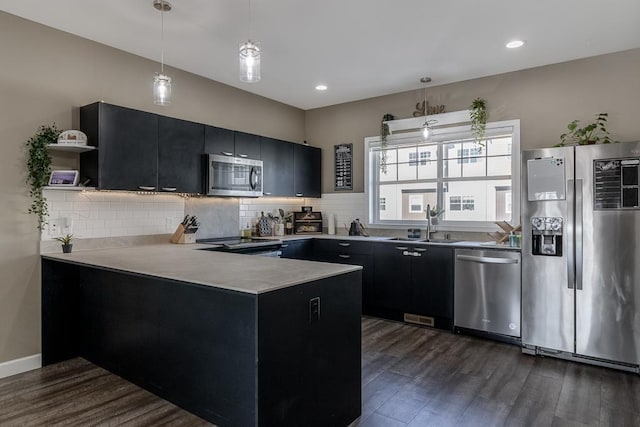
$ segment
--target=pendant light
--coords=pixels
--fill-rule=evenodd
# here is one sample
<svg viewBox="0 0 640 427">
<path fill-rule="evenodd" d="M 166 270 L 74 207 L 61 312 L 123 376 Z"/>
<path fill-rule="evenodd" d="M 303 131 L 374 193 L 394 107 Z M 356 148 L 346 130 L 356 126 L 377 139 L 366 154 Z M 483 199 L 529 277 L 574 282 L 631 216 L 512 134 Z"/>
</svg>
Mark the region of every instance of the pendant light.
<svg viewBox="0 0 640 427">
<path fill-rule="evenodd" d="M 422 127 L 422 135 L 425 140 L 429 138 L 431 134 L 431 130 L 430 125 L 437 123 L 437 120 L 428 120 L 427 117 L 428 112 L 427 101 L 427 88 L 425 85 L 424 94 L 424 111 L 425 121 Z M 422 77 L 419 82 L 426 84 L 432 81 L 431 77 Z"/>
<path fill-rule="evenodd" d="M 153 82 L 154 104 L 163 106 L 170 104 L 171 96 L 171 79 L 168 75 L 164 74 L 164 13 L 171 11 L 172 7 L 170 3 L 164 0 L 154 0 L 153 5 L 155 9 L 161 11 L 161 69 L 160 73 L 154 73 Z"/>
<path fill-rule="evenodd" d="M 258 42 L 252 42 L 250 38 L 246 43 L 241 43 L 239 50 L 239 60 L 240 80 L 244 82 L 251 83 L 259 82 L 261 78 L 261 50 Z M 249 26 L 251 32 L 251 18 L 252 20 L 251 0 L 249 0 Z"/>
</svg>

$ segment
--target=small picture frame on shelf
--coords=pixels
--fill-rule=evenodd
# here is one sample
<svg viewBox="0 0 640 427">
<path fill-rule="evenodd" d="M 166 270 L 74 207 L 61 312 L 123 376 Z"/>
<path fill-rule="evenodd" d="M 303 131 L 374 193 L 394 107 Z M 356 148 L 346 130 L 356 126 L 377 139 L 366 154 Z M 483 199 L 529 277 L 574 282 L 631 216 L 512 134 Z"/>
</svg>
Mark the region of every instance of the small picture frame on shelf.
<svg viewBox="0 0 640 427">
<path fill-rule="evenodd" d="M 79 171 L 75 170 L 55 170 L 51 172 L 48 184 L 50 186 L 73 187 L 78 185 L 79 177 Z"/>
</svg>

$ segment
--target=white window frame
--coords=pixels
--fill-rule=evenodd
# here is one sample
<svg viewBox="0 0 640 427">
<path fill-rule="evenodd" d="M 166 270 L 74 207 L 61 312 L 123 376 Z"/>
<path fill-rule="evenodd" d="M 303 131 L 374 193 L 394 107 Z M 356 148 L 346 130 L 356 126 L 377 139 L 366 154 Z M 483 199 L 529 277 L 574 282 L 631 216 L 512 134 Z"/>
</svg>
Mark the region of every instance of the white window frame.
<svg viewBox="0 0 640 427">
<path fill-rule="evenodd" d="M 426 220 L 405 220 L 399 221 L 381 220 L 376 217 L 379 197 L 379 187 L 373 181 L 373 168 L 379 168 L 379 164 L 371 165 L 371 150 L 381 146 L 380 136 L 365 137 L 365 194 L 367 198 L 367 223 L 370 228 L 403 229 L 410 227 L 420 227 L 425 225 Z M 487 123 L 486 129 L 489 136 L 491 132 L 504 128 L 511 128 L 512 135 L 511 166 L 511 191 L 512 201 L 520 201 L 520 164 L 521 160 L 520 143 L 520 119 L 509 120 Z M 447 221 L 441 219 L 438 224 L 438 230 L 447 231 L 468 231 L 487 232 L 499 230 L 499 227 L 490 221 Z M 440 128 L 436 127 L 432 129 L 431 138 L 434 142 L 453 139 L 455 134 L 469 134 L 471 125 L 452 126 L 448 123 L 438 120 L 438 124 L 448 126 Z M 410 132 L 394 134 L 387 137 L 389 144 L 400 145 L 404 142 L 414 145 L 421 140 L 421 131 L 410 131 Z M 514 226 L 520 223 L 520 203 L 512 203 L 512 217 L 511 222 Z M 430 182 L 442 181 L 442 171 L 439 170 L 437 180 L 424 180 Z M 479 179 L 501 179 L 492 176 L 487 178 L 479 177 Z M 438 119 L 438 115 L 428 117 Z M 441 204 L 445 204 L 446 200 L 442 200 Z M 445 196 L 439 195 L 440 199 Z"/>
</svg>

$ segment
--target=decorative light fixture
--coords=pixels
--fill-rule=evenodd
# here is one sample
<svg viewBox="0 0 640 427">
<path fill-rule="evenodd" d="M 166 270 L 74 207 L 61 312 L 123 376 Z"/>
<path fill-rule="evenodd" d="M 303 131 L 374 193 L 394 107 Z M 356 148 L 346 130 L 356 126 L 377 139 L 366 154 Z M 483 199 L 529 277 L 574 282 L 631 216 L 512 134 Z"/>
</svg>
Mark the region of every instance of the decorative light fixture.
<svg viewBox="0 0 640 427">
<path fill-rule="evenodd" d="M 427 88 L 425 84 L 424 110 L 425 121 L 422 127 L 422 132 L 424 139 L 428 139 L 431 133 L 430 125 L 437 123 L 437 120 L 429 120 L 427 117 L 428 113 L 427 94 Z M 431 77 L 422 77 L 419 82 L 426 84 L 432 81 Z"/>
<path fill-rule="evenodd" d="M 246 43 L 241 44 L 239 50 L 240 74 L 240 79 L 241 81 L 250 83 L 259 82 L 261 78 L 261 51 L 259 43 L 253 43 L 250 38 Z M 251 33 L 252 17 L 251 0 L 249 0 L 249 23 L 250 31 Z"/>
<path fill-rule="evenodd" d="M 327 85 L 321 84 L 319 84 L 315 86 L 315 89 L 318 91 L 326 91 L 328 89 Z"/>
<path fill-rule="evenodd" d="M 161 69 L 160 73 L 154 73 L 153 82 L 154 104 L 162 106 L 170 104 L 171 94 L 171 79 L 168 75 L 164 74 L 164 13 L 171 11 L 172 7 L 170 3 L 164 0 L 153 0 L 153 7 L 161 12 Z"/>
</svg>

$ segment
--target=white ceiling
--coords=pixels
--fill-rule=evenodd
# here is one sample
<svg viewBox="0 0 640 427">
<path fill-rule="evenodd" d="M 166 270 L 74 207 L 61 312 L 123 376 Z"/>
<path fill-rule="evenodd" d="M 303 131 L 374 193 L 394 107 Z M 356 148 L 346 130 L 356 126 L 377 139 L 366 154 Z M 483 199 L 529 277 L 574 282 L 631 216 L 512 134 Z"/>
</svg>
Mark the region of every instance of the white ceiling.
<svg viewBox="0 0 640 427">
<path fill-rule="evenodd" d="M 304 109 L 308 109 L 425 87 L 418 80 L 425 75 L 433 77 L 431 86 L 640 47 L 640 0 L 385 0 L 251 0 L 251 25 L 249 18 L 249 0 L 170 0 L 174 9 L 165 15 L 165 63 L 232 86 Z M 0 0 L 1 10 L 154 60 L 160 61 L 160 13 L 153 8 L 151 0 Z M 251 84 L 239 82 L 237 46 L 250 37 L 262 44 L 262 81 Z M 523 49 L 507 50 L 504 43 L 515 38 L 527 40 Z M 314 88 L 320 82 L 329 86 L 327 92 L 317 92 Z"/>
</svg>

